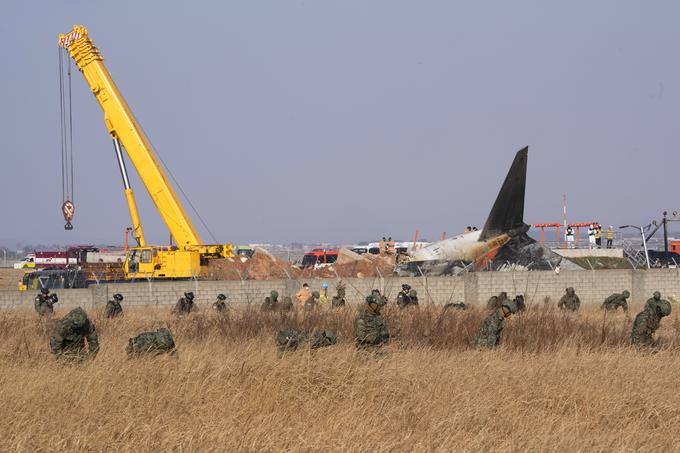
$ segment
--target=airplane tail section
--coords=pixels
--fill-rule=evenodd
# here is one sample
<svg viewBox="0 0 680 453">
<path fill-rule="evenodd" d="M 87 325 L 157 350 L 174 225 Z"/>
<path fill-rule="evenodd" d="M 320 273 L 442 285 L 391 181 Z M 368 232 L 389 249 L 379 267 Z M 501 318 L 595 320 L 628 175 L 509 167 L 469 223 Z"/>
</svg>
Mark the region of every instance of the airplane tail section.
<svg viewBox="0 0 680 453">
<path fill-rule="evenodd" d="M 526 226 L 523 220 L 526 179 L 528 152 L 528 146 L 518 151 L 510 168 L 483 229 L 479 240 L 482 241 L 499 235 L 503 233 L 512 232 L 520 229 L 526 232 Z"/>
</svg>

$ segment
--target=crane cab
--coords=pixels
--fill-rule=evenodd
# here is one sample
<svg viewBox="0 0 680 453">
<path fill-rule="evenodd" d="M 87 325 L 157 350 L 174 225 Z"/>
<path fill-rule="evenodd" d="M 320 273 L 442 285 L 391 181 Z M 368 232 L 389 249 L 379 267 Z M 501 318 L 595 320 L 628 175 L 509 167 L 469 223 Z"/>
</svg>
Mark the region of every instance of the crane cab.
<svg viewBox="0 0 680 453">
<path fill-rule="evenodd" d="M 130 248 L 127 253 L 124 267 L 126 279 L 176 278 L 181 279 L 198 277 L 200 270 L 200 253 L 195 251 L 183 250 L 172 247 L 143 246 Z"/>
</svg>

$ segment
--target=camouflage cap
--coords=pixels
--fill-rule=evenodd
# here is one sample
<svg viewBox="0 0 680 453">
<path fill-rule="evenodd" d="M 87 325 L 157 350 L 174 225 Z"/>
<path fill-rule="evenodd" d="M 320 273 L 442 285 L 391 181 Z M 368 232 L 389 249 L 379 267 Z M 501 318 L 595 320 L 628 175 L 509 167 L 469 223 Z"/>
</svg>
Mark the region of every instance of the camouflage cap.
<svg viewBox="0 0 680 453">
<path fill-rule="evenodd" d="M 630 297 L 630 292 L 628 290 L 624 290 L 622 293 L 622 295 L 625 299 L 626 298 Z"/>
<path fill-rule="evenodd" d="M 504 307 L 512 314 L 514 314 L 518 312 L 518 306 L 515 300 L 508 299 L 503 302 L 502 307 Z"/>
<path fill-rule="evenodd" d="M 371 292 L 372 295 L 380 295 L 380 290 L 378 289 L 373 289 Z"/>
<path fill-rule="evenodd" d="M 331 344 L 335 344 L 337 341 L 337 334 L 332 330 L 324 330 L 323 333 L 324 337 L 328 339 Z"/>
<path fill-rule="evenodd" d="M 402 284 L 402 288 L 403 290 L 407 290 L 411 288 L 412 287 L 408 284 Z"/>
<path fill-rule="evenodd" d="M 226 296 L 225 295 L 220 293 L 219 295 L 218 293 L 217 299 L 220 300 L 226 300 Z"/>
<path fill-rule="evenodd" d="M 40 292 L 45 295 L 49 293 L 49 289 L 47 288 L 41 288 Z"/>
<path fill-rule="evenodd" d="M 659 299 L 661 298 L 661 293 L 659 291 L 655 291 L 653 294 L 653 298 L 658 300 Z"/>
<path fill-rule="evenodd" d="M 85 325 L 87 323 L 88 319 L 86 312 L 80 307 L 77 307 L 69 312 L 66 317 L 74 327 L 77 327 Z"/>
<path fill-rule="evenodd" d="M 320 297 L 320 293 L 317 291 L 313 291 L 312 293 L 312 297 L 314 298 L 318 298 Z"/>
<path fill-rule="evenodd" d="M 117 293 L 113 295 L 113 298 L 118 301 L 122 301 L 123 300 L 123 296 L 119 293 Z"/>
<path fill-rule="evenodd" d="M 272 290 L 270 293 L 271 298 L 274 299 L 278 298 L 279 295 L 277 291 L 276 290 Z"/>
<path fill-rule="evenodd" d="M 194 295 L 193 292 L 185 292 L 184 295 L 186 299 L 192 300 L 194 299 Z"/>
</svg>

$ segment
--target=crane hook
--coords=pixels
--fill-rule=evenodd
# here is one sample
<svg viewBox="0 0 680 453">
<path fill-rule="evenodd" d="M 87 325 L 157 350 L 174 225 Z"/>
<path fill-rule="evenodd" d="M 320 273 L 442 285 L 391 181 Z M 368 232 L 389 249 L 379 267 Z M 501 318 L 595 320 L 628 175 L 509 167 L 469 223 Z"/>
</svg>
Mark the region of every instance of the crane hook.
<svg viewBox="0 0 680 453">
<path fill-rule="evenodd" d="M 65 230 L 72 230 L 74 225 L 70 224 L 74 214 L 75 209 L 74 205 L 70 200 L 66 200 L 62 206 L 62 212 L 66 223 L 64 227 Z"/>
</svg>

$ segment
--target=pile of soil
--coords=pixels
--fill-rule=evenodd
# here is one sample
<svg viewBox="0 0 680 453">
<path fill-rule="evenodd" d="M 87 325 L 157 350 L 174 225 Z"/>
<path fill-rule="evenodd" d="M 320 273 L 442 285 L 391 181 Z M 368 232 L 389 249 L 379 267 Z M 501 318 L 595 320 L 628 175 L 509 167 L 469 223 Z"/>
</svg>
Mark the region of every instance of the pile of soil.
<svg viewBox="0 0 680 453">
<path fill-rule="evenodd" d="M 366 255 L 359 255 L 346 249 L 341 249 L 337 260 L 332 267 L 299 269 L 289 262 L 272 255 L 265 250 L 258 248 L 249 260 L 242 262 L 239 258 L 229 259 L 212 259 L 203 273 L 203 277 L 214 280 L 264 280 L 287 279 L 331 279 L 337 277 L 375 277 L 392 275 L 394 268 L 394 257 L 390 256 Z"/>
</svg>

